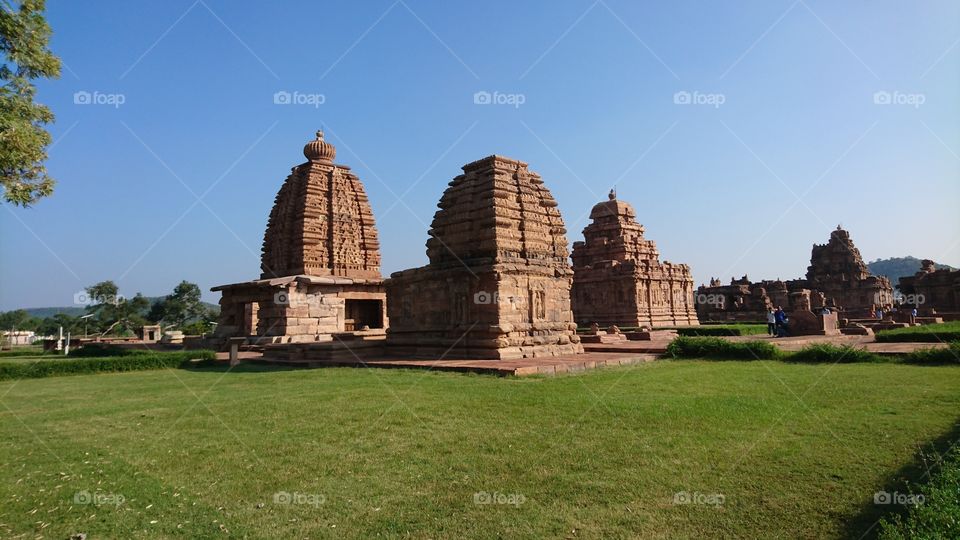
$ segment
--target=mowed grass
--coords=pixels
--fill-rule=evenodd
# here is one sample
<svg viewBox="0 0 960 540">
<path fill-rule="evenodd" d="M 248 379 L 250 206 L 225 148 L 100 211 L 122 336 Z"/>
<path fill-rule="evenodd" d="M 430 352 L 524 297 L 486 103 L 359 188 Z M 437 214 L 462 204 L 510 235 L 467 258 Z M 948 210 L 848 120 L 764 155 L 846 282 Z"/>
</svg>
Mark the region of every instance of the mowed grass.
<svg viewBox="0 0 960 540">
<path fill-rule="evenodd" d="M 800 365 L 769 361 L 719 362 L 665 360 L 649 364 L 549 378 L 504 378 L 418 371 L 366 369 L 268 370 L 164 370 L 0 382 L 0 537 L 63 538 L 82 531 L 90 538 L 236 537 L 265 538 L 520 538 L 859 537 L 887 508 L 872 505 L 877 490 L 891 490 L 921 447 L 955 432 L 960 402 L 960 368 L 882 364 Z M 475 504 L 477 492 L 498 493 L 519 504 Z M 678 491 L 700 501 L 723 499 L 721 504 L 674 504 Z"/>
</svg>

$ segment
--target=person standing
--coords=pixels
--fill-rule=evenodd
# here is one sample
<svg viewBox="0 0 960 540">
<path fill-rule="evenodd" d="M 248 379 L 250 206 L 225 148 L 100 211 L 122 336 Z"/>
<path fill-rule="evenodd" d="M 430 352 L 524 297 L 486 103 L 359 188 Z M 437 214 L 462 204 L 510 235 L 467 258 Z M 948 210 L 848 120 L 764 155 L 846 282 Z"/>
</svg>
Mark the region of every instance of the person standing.
<svg viewBox="0 0 960 540">
<path fill-rule="evenodd" d="M 781 306 L 778 306 L 775 313 L 776 337 L 782 337 L 787 335 L 787 320 L 786 315 Z"/>
<path fill-rule="evenodd" d="M 767 327 L 768 333 L 775 338 L 777 334 L 776 329 L 776 316 L 775 311 L 772 306 L 768 308 L 767 315 Z"/>
</svg>

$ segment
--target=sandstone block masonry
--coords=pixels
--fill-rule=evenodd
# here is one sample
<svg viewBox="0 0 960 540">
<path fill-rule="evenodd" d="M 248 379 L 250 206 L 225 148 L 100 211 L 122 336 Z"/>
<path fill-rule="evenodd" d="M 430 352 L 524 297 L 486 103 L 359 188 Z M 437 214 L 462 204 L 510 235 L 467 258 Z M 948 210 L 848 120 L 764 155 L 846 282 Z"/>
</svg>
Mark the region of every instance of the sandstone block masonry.
<svg viewBox="0 0 960 540">
<path fill-rule="evenodd" d="M 494 155 L 463 166 L 463 173 L 452 180 L 438 204 L 426 245 L 429 265 L 395 273 L 386 282 L 390 325 L 386 340 L 391 353 L 424 356 L 502 359 L 564 355 L 583 352 L 571 311 L 570 295 L 573 273 L 568 260 L 566 231 L 556 202 L 540 178 L 521 161 Z"/>
</svg>

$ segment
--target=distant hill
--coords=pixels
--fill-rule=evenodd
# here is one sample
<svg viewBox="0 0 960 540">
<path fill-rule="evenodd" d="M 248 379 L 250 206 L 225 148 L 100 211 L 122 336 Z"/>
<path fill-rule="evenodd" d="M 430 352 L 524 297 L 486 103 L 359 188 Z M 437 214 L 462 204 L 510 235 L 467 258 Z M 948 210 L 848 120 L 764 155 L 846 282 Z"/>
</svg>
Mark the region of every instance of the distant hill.
<svg viewBox="0 0 960 540">
<path fill-rule="evenodd" d="M 899 278 L 903 276 L 910 276 L 921 270 L 921 259 L 910 256 L 904 257 L 897 257 L 885 259 L 880 259 L 867 263 L 868 268 L 872 274 L 885 276 L 889 278 L 892 285 L 896 287 L 899 282 Z M 955 269 L 948 265 L 936 263 L 936 269 Z"/>
<path fill-rule="evenodd" d="M 30 316 L 42 319 L 61 313 L 75 317 L 86 314 L 85 307 L 70 306 L 68 307 L 53 307 L 31 308 L 23 308 Z M 219 314 L 219 305 L 206 302 L 202 302 L 203 305 Z M 165 297 L 147 297 L 148 302 L 152 305 L 155 301 L 160 300 Z"/>
</svg>

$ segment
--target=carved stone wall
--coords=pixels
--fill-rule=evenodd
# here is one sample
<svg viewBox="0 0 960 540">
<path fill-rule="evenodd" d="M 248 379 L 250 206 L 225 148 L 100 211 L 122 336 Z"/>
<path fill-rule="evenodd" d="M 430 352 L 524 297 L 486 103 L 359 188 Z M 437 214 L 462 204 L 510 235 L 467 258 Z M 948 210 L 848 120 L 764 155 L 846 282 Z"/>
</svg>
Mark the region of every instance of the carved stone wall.
<svg viewBox="0 0 960 540">
<path fill-rule="evenodd" d="M 572 315 L 569 293 L 572 280 L 564 225 L 556 203 L 538 175 L 528 170 L 526 163 L 500 156 L 491 156 L 464 166 L 464 174 L 455 177 L 439 201 L 426 245 L 429 265 L 395 273 L 386 282 L 390 326 L 386 339 L 392 353 L 457 358 L 484 358 L 499 359 L 550 356 L 582 352 Z"/>
<path fill-rule="evenodd" d="M 645 239 L 643 226 L 636 222 L 634 208 L 627 203 L 616 199 L 615 194 L 611 191 L 610 200 L 595 205 L 590 214 L 592 221 L 583 231 L 584 241 L 575 242 L 572 255 L 574 274 L 572 293 L 572 302 L 575 319 L 583 327 L 593 323 L 603 326 L 613 325 L 630 327 L 698 324 L 694 301 L 693 279 L 688 265 L 660 261 L 655 242 Z"/>
</svg>

